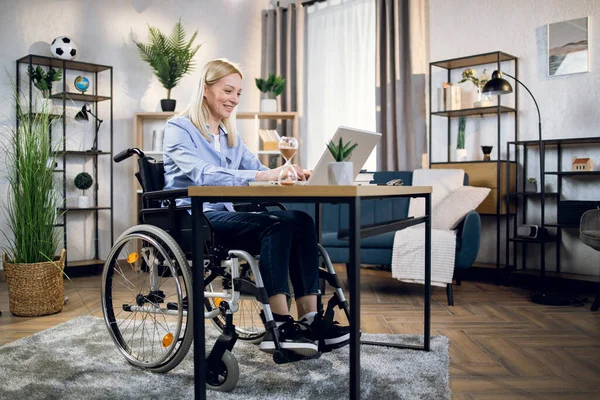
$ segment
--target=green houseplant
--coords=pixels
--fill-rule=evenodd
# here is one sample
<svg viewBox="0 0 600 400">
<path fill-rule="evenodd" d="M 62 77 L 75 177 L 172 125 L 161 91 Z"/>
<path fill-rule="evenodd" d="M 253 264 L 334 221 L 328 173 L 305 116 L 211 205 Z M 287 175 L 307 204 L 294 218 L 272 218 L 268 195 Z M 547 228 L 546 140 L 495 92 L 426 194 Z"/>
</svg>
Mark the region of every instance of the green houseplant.
<svg viewBox="0 0 600 400">
<path fill-rule="evenodd" d="M 532 177 L 531 177 L 526 180 L 524 191 L 528 193 L 536 193 L 537 191 L 537 182 L 536 178 Z"/>
<path fill-rule="evenodd" d="M 262 99 L 260 105 L 260 112 L 277 112 L 277 103 L 275 98 L 281 94 L 284 91 L 286 80 L 280 76 L 275 76 L 275 74 L 269 74 L 269 76 L 267 79 L 257 78 L 255 80 L 256 85 L 259 90 L 267 95 L 267 99 Z"/>
<path fill-rule="evenodd" d="M 493 104 L 488 96 L 483 96 L 482 91 L 484 85 L 488 82 L 489 78 L 486 72 L 486 69 L 484 69 L 482 74 L 478 77 L 475 70 L 471 68 L 466 68 L 462 74 L 462 79 L 457 83 L 463 83 L 467 81 L 471 81 L 475 85 L 477 92 L 477 101 L 474 102 L 474 107 L 488 107 L 493 105 Z"/>
<path fill-rule="evenodd" d="M 27 73 L 33 84 L 41 93 L 41 96 L 35 96 L 35 112 L 43 112 L 42 108 L 51 108 L 52 101 L 49 97 L 52 87 L 53 82 L 62 80 L 62 69 L 53 69 L 51 66 L 47 72 L 38 65 L 35 69 L 30 64 L 27 69 Z"/>
<path fill-rule="evenodd" d="M 83 195 L 78 197 L 78 208 L 88 208 L 91 204 L 89 196 L 85 195 L 85 191 L 91 187 L 93 183 L 93 179 L 89 173 L 85 172 L 81 172 L 75 177 L 74 182 L 76 188 L 83 191 Z"/>
<path fill-rule="evenodd" d="M 465 147 L 465 139 L 466 121 L 466 117 L 462 116 L 459 119 L 458 123 L 457 144 L 456 149 L 457 161 L 467 161 L 467 151 Z"/>
<path fill-rule="evenodd" d="M 344 143 L 342 138 L 340 136 L 338 144 L 331 141 L 327 144 L 328 149 L 335 161 L 328 164 L 328 180 L 330 185 L 353 185 L 354 181 L 353 162 L 347 161 L 351 156 L 352 153 L 358 145 L 357 143 L 353 144 L 350 142 Z"/>
<path fill-rule="evenodd" d="M 23 316 L 36 316 L 50 314 L 61 311 L 64 303 L 64 289 L 62 277 L 66 253 L 63 248 L 59 259 L 52 260 L 59 246 L 59 236 L 54 227 L 57 217 L 60 200 L 54 185 L 54 168 L 59 148 L 51 143 L 48 134 L 51 122 L 49 111 L 46 107 L 34 114 L 27 112 L 28 106 L 20 106 L 18 93 L 15 98 L 18 125 L 6 127 L 8 139 L 5 151 L 8 186 L 8 196 L 3 208 L 6 216 L 8 232 L 3 232 L 7 243 L 3 248 L 2 258 L 8 284 L 10 310 L 13 314 Z"/>
<path fill-rule="evenodd" d="M 192 35 L 190 39 L 186 43 L 186 34 L 180 19 L 175 25 L 171 33 L 168 37 L 158 29 L 148 25 L 149 35 L 149 43 L 143 43 L 133 40 L 138 49 L 143 61 L 145 61 L 150 65 L 159 81 L 167 91 L 167 99 L 161 99 L 161 106 L 163 111 L 175 111 L 176 100 L 171 99 L 171 90 L 178 84 L 182 77 L 192 71 L 194 67 L 193 58 L 201 45 L 194 46 L 193 42 L 196 38 L 198 31 L 196 30 Z"/>
</svg>

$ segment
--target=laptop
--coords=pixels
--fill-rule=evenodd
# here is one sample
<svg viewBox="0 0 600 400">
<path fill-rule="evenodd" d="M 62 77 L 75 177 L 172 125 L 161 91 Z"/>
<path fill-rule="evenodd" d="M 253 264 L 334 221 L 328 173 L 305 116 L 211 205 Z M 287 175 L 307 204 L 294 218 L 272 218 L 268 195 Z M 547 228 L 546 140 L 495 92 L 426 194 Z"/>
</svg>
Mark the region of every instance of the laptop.
<svg viewBox="0 0 600 400">
<path fill-rule="evenodd" d="M 350 142 L 359 144 L 346 161 L 352 161 L 354 178 L 356 179 L 371 153 L 381 138 L 381 134 L 379 133 L 340 126 L 331 140 L 337 145 L 341 137 L 344 144 Z M 298 184 L 311 185 L 328 185 L 328 164 L 335 161 L 328 148 L 324 145 L 324 150 L 318 162 L 311 175 L 307 181 L 299 181 Z M 278 181 L 255 181 L 248 184 L 254 186 L 277 185 Z"/>
</svg>

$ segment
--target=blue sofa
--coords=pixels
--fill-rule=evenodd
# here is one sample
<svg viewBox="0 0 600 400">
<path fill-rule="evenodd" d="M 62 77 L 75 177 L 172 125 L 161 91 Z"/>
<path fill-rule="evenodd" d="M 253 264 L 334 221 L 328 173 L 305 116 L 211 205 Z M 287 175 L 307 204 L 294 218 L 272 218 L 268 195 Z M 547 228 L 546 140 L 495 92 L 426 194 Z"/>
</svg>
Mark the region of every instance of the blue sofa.
<svg viewBox="0 0 600 400">
<path fill-rule="evenodd" d="M 349 263 L 348 241 L 337 239 L 337 230 L 348 228 L 348 206 L 339 204 L 327 204 L 322 207 L 322 244 L 327 251 L 333 263 Z M 481 222 L 479 214 L 475 211 L 470 211 L 461 222 L 457 229 L 455 265 L 455 277 L 473 264 L 478 253 L 480 244 Z M 360 213 L 361 225 L 374 224 L 408 217 L 409 198 L 397 198 L 392 199 L 368 200 L 362 201 Z M 360 252 L 361 264 L 391 265 L 392 251 L 395 231 L 384 234 L 362 239 Z M 399 178 L 403 180 L 405 186 L 412 185 L 412 171 L 382 171 L 375 173 L 373 183 L 384 184 L 393 179 Z M 314 206 L 309 204 L 288 203 L 284 205 L 289 209 L 303 210 L 314 217 Z M 447 288 L 448 304 L 453 305 L 452 283 Z M 468 185 L 468 177 L 465 173 L 464 185 Z M 461 280 L 456 279 L 459 285 Z"/>
</svg>

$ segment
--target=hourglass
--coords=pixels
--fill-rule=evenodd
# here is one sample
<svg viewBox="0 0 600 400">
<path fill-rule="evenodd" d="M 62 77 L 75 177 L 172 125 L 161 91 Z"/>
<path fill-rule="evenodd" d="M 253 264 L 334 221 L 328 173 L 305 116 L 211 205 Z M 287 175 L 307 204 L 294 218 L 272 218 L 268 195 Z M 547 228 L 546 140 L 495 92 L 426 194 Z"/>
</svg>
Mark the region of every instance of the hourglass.
<svg viewBox="0 0 600 400">
<path fill-rule="evenodd" d="M 297 150 L 298 146 L 298 142 L 296 138 L 283 136 L 279 140 L 279 150 L 282 156 L 286 161 L 282 167 L 278 177 L 278 181 L 280 185 L 288 186 L 295 185 L 298 180 L 298 176 L 296 171 L 294 167 L 291 163 L 291 160 L 295 154 Z"/>
</svg>

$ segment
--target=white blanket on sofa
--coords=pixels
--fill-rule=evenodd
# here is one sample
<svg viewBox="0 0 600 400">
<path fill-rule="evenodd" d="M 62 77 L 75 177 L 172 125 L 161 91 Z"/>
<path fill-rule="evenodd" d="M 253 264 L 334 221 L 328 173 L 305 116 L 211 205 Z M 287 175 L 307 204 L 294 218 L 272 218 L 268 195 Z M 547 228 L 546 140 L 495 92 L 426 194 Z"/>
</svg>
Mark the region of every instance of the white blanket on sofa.
<svg viewBox="0 0 600 400">
<path fill-rule="evenodd" d="M 424 283 L 424 260 L 425 248 L 424 225 L 419 225 L 395 232 L 392 260 L 392 277 L 402 281 L 412 283 Z M 450 230 L 432 229 L 431 259 L 432 273 L 432 286 L 445 286 L 452 281 L 455 261 L 456 241 L 456 231 Z M 413 172 L 412 186 L 432 186 L 431 206 L 433 211 L 440 202 L 457 188 L 463 185 L 465 171 L 452 169 L 418 169 Z M 410 200 L 409 216 L 421 216 L 425 214 L 425 200 L 414 198 Z"/>
<path fill-rule="evenodd" d="M 407 228 L 396 232 L 394 239 L 392 258 L 392 276 L 404 282 L 424 284 L 425 264 L 425 233 L 424 226 L 420 225 Z M 432 241 L 431 250 L 431 256 L 432 286 L 438 286 L 443 287 L 452 282 L 455 261 L 456 241 L 456 231 L 448 230 L 432 229 L 431 237 Z"/>
</svg>

